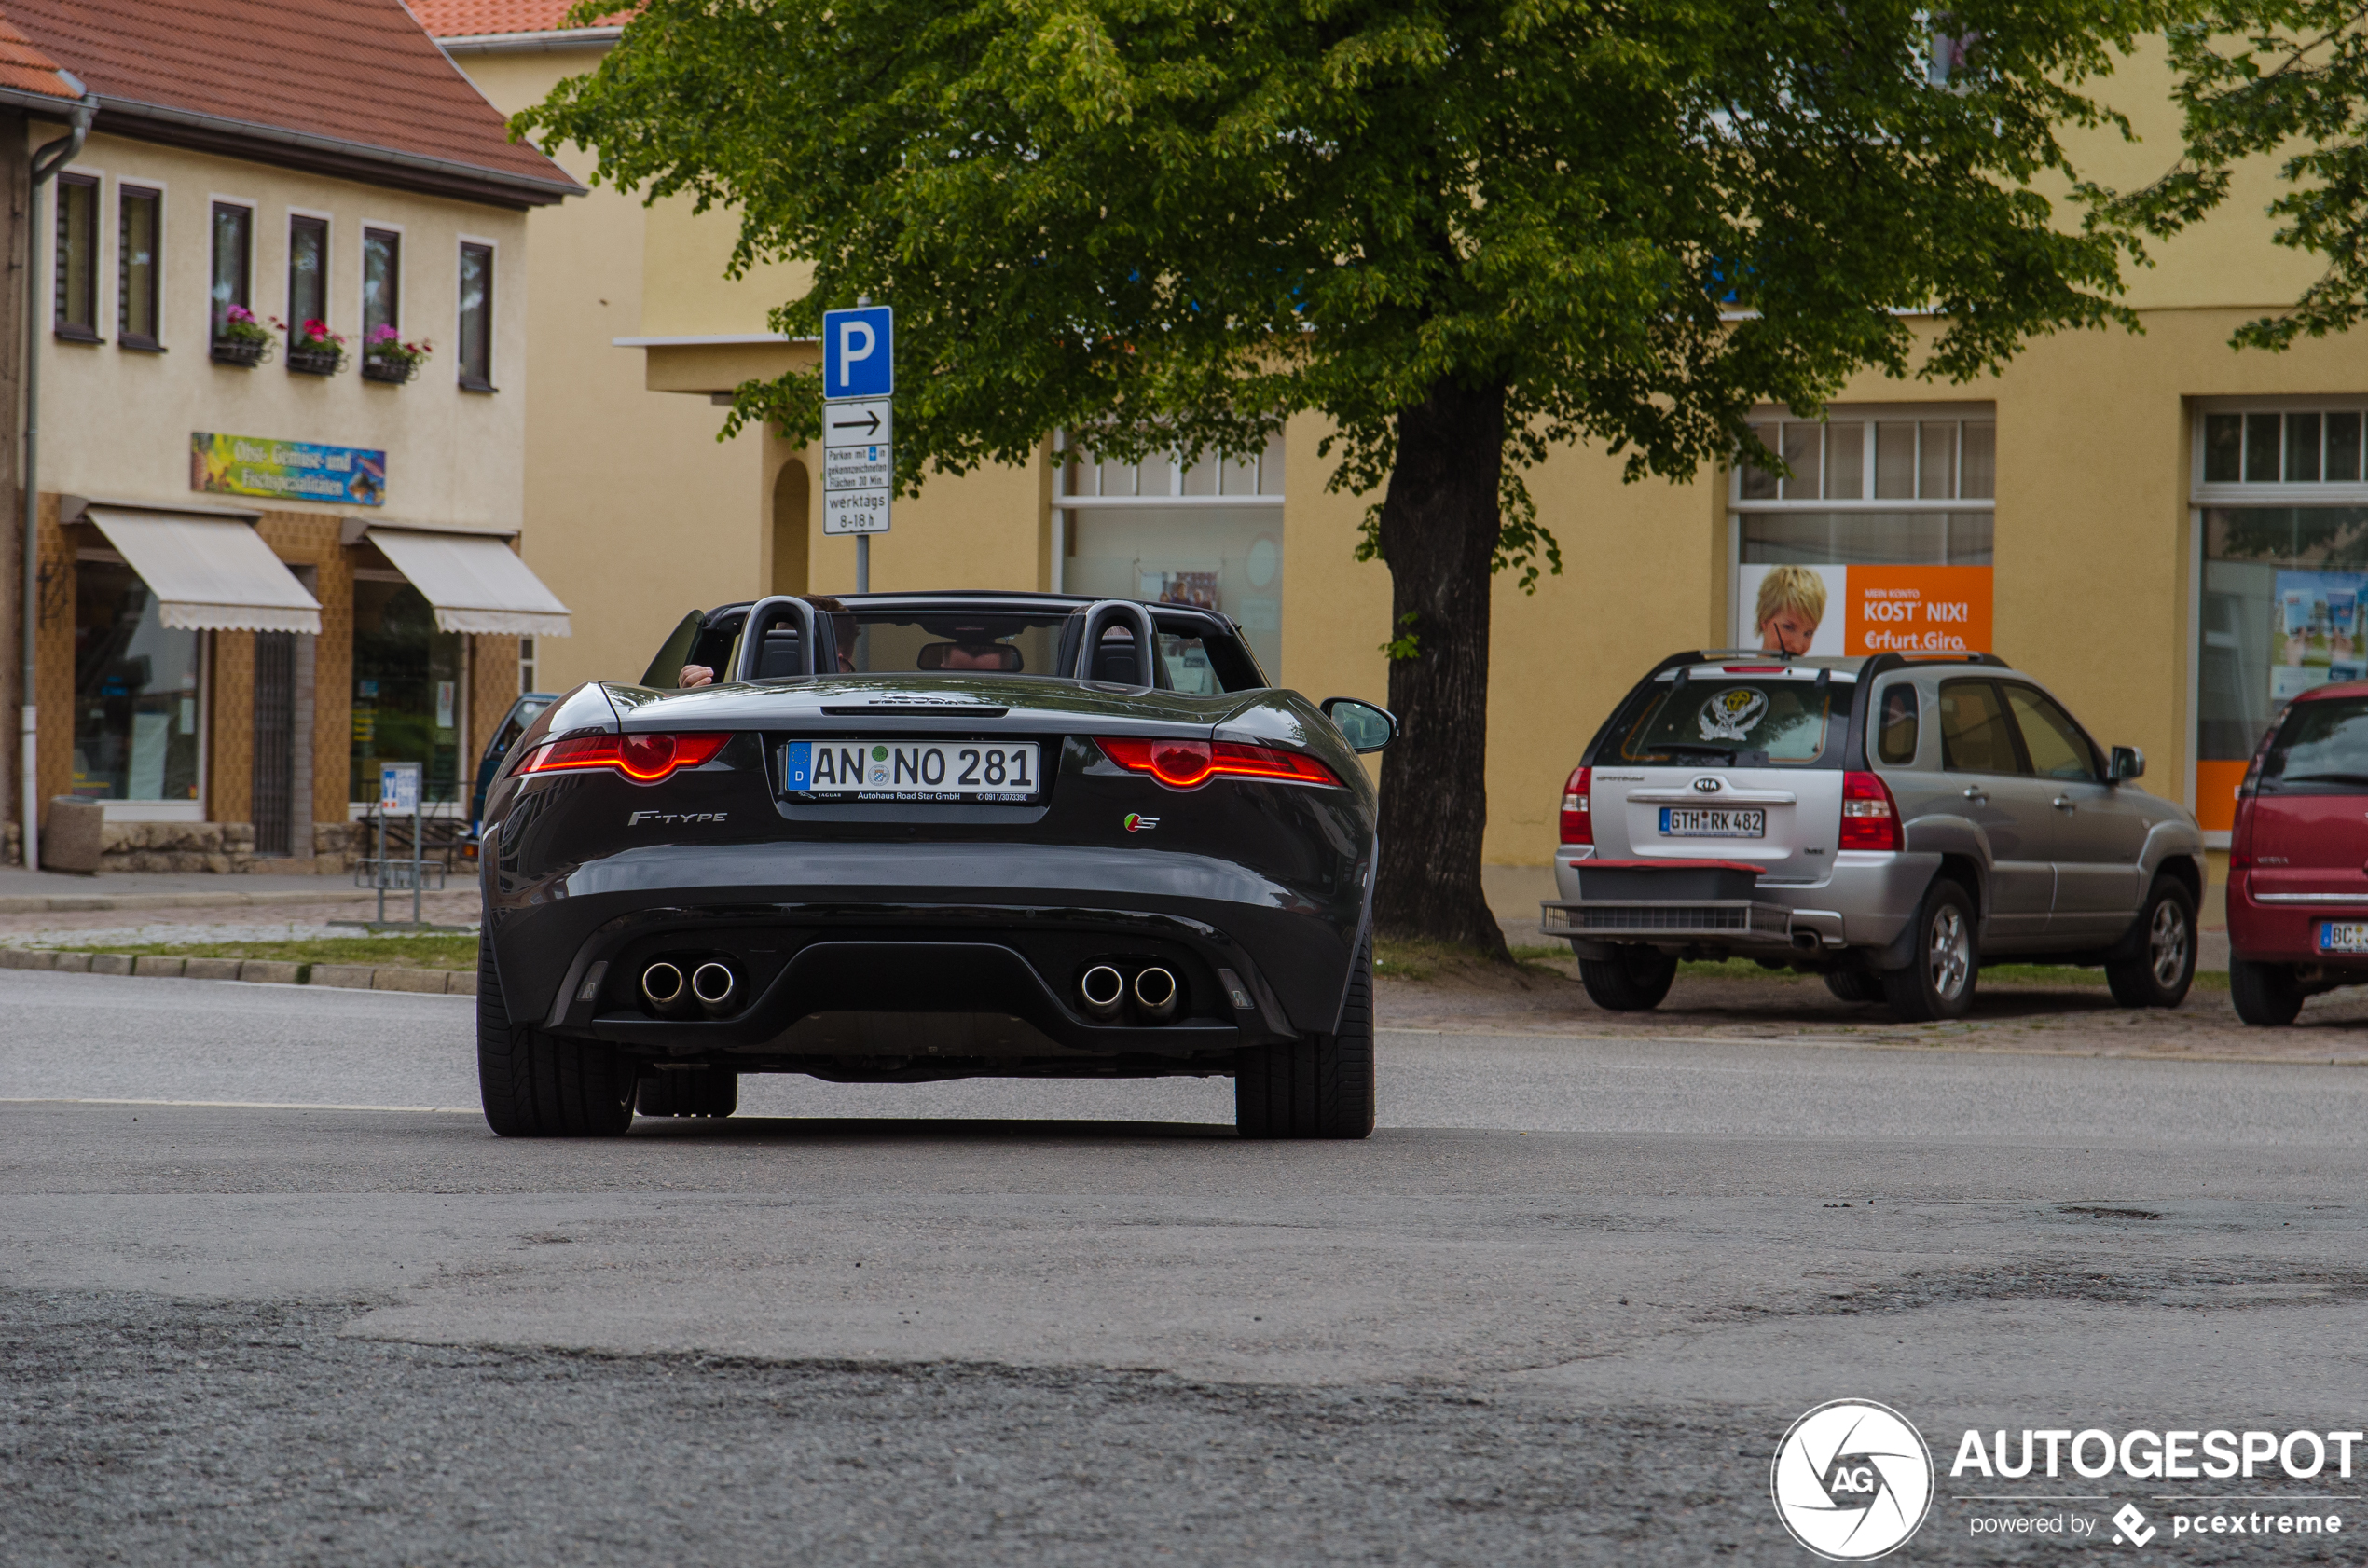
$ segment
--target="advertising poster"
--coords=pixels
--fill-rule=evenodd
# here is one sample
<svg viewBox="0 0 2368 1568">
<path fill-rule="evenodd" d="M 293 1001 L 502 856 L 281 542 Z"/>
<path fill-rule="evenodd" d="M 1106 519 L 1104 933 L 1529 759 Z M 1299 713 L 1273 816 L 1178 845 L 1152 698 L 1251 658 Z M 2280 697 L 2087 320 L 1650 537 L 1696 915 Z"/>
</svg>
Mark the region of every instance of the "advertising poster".
<svg viewBox="0 0 2368 1568">
<path fill-rule="evenodd" d="M 382 505 L 386 489 L 386 457 L 383 451 L 213 433 L 192 433 L 191 488 L 204 492 L 368 506 Z"/>
<path fill-rule="evenodd" d="M 2290 701 L 2300 693 L 2328 681 L 2356 680 L 2368 673 L 2368 653 L 2363 653 L 2361 616 L 2363 594 L 2368 594 L 2368 573 L 2345 571 L 2279 571 L 2276 574 L 2270 627 L 2269 695 L 2273 707 Z"/>
<path fill-rule="evenodd" d="M 1818 656 L 1865 655 L 1886 652 L 1917 653 L 1990 651 L 1992 636 L 1992 568 L 1983 566 L 1751 565 L 1738 568 L 1736 645 Z"/>
</svg>

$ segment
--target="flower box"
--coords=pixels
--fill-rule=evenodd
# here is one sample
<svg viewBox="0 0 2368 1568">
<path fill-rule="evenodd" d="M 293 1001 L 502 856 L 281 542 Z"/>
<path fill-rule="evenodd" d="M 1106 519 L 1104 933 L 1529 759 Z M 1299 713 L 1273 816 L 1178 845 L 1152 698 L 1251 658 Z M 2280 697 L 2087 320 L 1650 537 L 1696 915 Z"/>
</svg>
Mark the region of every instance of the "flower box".
<svg viewBox="0 0 2368 1568">
<path fill-rule="evenodd" d="M 268 361 L 274 345 L 269 338 L 216 338 L 211 345 L 211 358 L 214 363 L 250 368 Z"/>
<path fill-rule="evenodd" d="M 415 360 L 377 357 L 365 357 L 360 372 L 365 379 L 393 385 L 405 384 L 415 378 L 419 370 L 419 362 Z"/>
<path fill-rule="evenodd" d="M 344 350 L 334 345 L 322 345 L 316 343 L 290 347 L 285 364 L 292 373 L 324 377 L 336 375 L 344 364 Z"/>
<path fill-rule="evenodd" d="M 365 340 L 362 374 L 365 379 L 398 386 L 412 380 L 433 350 L 428 340 L 405 341 L 394 326 L 382 324 L 370 330 Z"/>
</svg>

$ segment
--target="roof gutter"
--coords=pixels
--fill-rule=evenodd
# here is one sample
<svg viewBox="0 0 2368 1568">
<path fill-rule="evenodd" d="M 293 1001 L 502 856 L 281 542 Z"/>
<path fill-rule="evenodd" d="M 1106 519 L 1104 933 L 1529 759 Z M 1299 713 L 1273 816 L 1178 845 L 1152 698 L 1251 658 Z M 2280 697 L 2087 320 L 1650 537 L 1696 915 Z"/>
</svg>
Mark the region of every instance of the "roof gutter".
<svg viewBox="0 0 2368 1568">
<path fill-rule="evenodd" d="M 28 872 L 39 869 L 39 814 L 36 686 L 37 621 L 39 608 L 38 493 L 37 458 L 41 308 L 46 291 L 39 284 L 36 264 L 42 229 L 40 200 L 42 186 L 81 151 L 100 102 L 72 74 L 60 71 L 60 77 L 82 96 L 72 105 L 48 101 L 54 109 L 64 109 L 69 126 L 66 135 L 42 146 L 31 156 L 24 265 L 25 360 L 21 383 L 24 422 L 21 482 L 22 498 L 21 750 L 20 801 L 21 823 L 21 864 Z"/>
<path fill-rule="evenodd" d="M 0 88 L 0 105 L 45 114 L 61 118 L 69 118 L 87 99 L 33 92 L 19 89 Z"/>
<path fill-rule="evenodd" d="M 551 52 L 595 47 L 603 48 L 613 46 L 622 34 L 622 25 L 556 30 L 479 34 L 438 38 L 436 42 L 447 56 Z"/>
<path fill-rule="evenodd" d="M 568 178 L 543 178 L 314 133 L 131 100 L 93 97 L 111 134 L 143 135 L 145 128 L 192 132 L 214 141 L 269 144 L 342 162 L 365 164 L 432 177 L 440 186 L 465 186 L 481 187 L 488 196 L 522 206 L 551 205 L 568 197 L 586 194 L 584 186 Z"/>
</svg>

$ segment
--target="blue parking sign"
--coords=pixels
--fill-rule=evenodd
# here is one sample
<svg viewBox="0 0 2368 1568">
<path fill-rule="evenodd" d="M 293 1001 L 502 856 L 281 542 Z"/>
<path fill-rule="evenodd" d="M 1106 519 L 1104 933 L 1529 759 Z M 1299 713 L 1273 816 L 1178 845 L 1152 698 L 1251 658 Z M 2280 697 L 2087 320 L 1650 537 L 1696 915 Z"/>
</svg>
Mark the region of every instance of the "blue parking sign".
<svg viewBox="0 0 2368 1568">
<path fill-rule="evenodd" d="M 824 311 L 822 338 L 826 399 L 889 396 L 894 392 L 893 313 L 889 307 L 852 309 Z"/>
</svg>

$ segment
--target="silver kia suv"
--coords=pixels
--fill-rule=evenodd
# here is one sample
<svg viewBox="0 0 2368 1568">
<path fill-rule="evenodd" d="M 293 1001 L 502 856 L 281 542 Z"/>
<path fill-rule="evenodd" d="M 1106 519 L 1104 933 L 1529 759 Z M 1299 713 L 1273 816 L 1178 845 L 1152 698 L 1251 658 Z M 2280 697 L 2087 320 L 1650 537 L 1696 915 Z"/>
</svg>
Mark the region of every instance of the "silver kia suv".
<svg viewBox="0 0 2368 1568">
<path fill-rule="evenodd" d="M 2176 1007 L 2193 980 L 2196 910 L 2204 886 L 2204 843 L 2192 814 L 2137 787 L 2145 759 L 2134 747 L 2100 748 L 2058 700 L 1992 654 L 1799 658 L 1754 651 L 1707 650 L 1673 654 L 1638 683 L 1590 744 L 1564 789 L 1555 867 L 1560 899 L 1544 902 L 1542 930 L 1571 942 L 1590 997 L 1608 1010 L 1650 1010 L 1667 995 L 1680 959 L 1742 957 L 1822 974 L 1838 997 L 1885 1003 L 1913 1022 L 1955 1017 L 1968 1010 L 1985 957 L 2104 966 L 2114 997 L 2125 1006 Z"/>
</svg>

